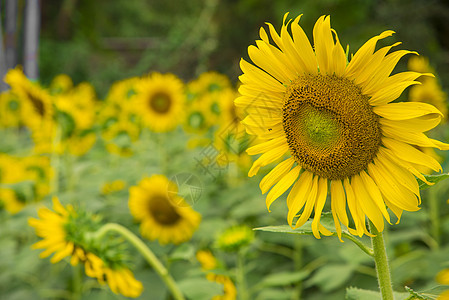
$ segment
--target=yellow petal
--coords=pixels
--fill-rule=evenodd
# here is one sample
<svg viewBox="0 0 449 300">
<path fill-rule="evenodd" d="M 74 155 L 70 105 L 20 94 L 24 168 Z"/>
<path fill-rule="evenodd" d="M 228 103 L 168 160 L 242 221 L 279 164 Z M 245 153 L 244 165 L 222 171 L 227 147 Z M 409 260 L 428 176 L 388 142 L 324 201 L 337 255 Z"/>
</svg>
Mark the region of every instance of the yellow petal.
<svg viewBox="0 0 449 300">
<path fill-rule="evenodd" d="M 370 195 L 367 191 L 365 187 L 364 183 L 361 179 L 360 175 L 356 175 L 351 178 L 351 185 L 353 189 L 356 199 L 360 205 L 364 214 L 370 219 L 375 226 L 379 232 L 382 232 L 384 228 L 384 219 L 378 207 L 374 203 Z"/>
<path fill-rule="evenodd" d="M 289 172 L 295 161 L 296 160 L 292 157 L 291 157 L 280 163 L 267 174 L 261 181 L 259 185 L 263 195 L 264 194 L 269 190 L 269 189 Z"/>
<path fill-rule="evenodd" d="M 301 16 L 298 16 L 292 23 L 291 28 L 294 44 L 297 51 L 300 55 L 306 67 L 306 71 L 312 75 L 316 75 L 318 70 L 317 67 L 316 57 L 309 40 L 307 36 L 303 30 L 298 23 Z"/>
<path fill-rule="evenodd" d="M 351 77 L 355 73 L 360 71 L 358 70 L 363 70 L 369 62 L 374 51 L 376 45 L 378 41 L 392 35 L 394 31 L 389 30 L 383 32 L 379 35 L 374 37 L 369 40 L 356 52 L 354 56 L 349 63 L 345 71 L 344 77 Z"/>
<path fill-rule="evenodd" d="M 300 166 L 296 166 L 296 167 L 289 171 L 290 172 L 286 175 L 271 189 L 266 198 L 266 203 L 268 211 L 270 209 L 269 208 L 274 200 L 275 200 L 280 196 L 295 182 L 299 175 L 301 168 Z"/>
<path fill-rule="evenodd" d="M 278 138 L 265 142 L 259 144 L 251 147 L 246 150 L 246 152 L 250 155 L 256 155 L 258 154 L 267 152 L 272 149 L 283 145 L 287 143 L 286 137 L 284 136 L 279 138 Z"/>
<path fill-rule="evenodd" d="M 330 28 L 330 17 L 321 16 L 316 22 L 313 30 L 314 46 L 319 69 L 321 74 L 331 74 L 334 72 L 330 68 L 330 63 L 332 52 L 331 52 L 334 44 L 332 34 Z"/>
<path fill-rule="evenodd" d="M 309 194 L 312 187 L 313 177 L 313 173 L 306 171 L 304 171 L 295 184 L 292 189 L 287 198 L 288 213 L 287 218 L 289 225 L 293 228 L 293 219 L 302 208 L 307 200 Z"/>
<path fill-rule="evenodd" d="M 382 143 L 389 149 L 397 156 L 401 159 L 412 163 L 422 165 L 428 167 L 437 172 L 442 171 L 440 164 L 434 158 L 411 146 L 403 142 L 385 137 L 382 139 Z"/>
<path fill-rule="evenodd" d="M 391 224 L 390 219 L 390 217 L 386 209 L 385 203 L 379 189 L 372 178 L 364 171 L 360 171 L 360 177 L 362 180 L 364 187 L 373 201 L 377 207 L 381 212 L 387 221 L 387 222 Z"/>
<path fill-rule="evenodd" d="M 295 225 L 295 229 L 305 224 L 305 223 L 309 218 L 311 214 L 317 200 L 318 190 L 318 183 L 319 177 L 315 175 L 312 182 L 312 186 L 308 195 L 307 196 L 305 207 L 303 212 L 298 219 Z"/>
<path fill-rule="evenodd" d="M 393 85 L 395 86 L 387 86 L 376 91 L 369 100 L 370 105 L 373 106 L 385 105 L 386 104 L 393 101 L 399 97 L 405 89 L 411 85 L 420 84 L 420 82 L 414 81 L 405 81 L 407 82 L 403 82 Z"/>
<path fill-rule="evenodd" d="M 384 105 L 373 107 L 373 112 L 382 117 L 386 118 L 390 120 L 403 120 L 415 118 L 423 116 L 429 114 L 437 114 L 443 117 L 443 115 L 437 108 L 432 105 L 426 103 L 414 102 L 401 102 L 397 103 L 392 103 Z"/>
<path fill-rule="evenodd" d="M 327 190 L 328 182 L 326 178 L 319 178 L 318 187 L 318 192 L 317 199 L 315 205 L 315 214 L 314 218 L 312 222 L 312 231 L 315 238 L 320 239 L 319 227 L 321 214 L 325 204 L 327 195 Z"/>
<path fill-rule="evenodd" d="M 248 176 L 251 177 L 257 174 L 260 168 L 269 164 L 282 157 L 288 150 L 288 144 L 279 147 L 271 150 L 265 153 L 254 162 L 250 170 L 249 171 Z"/>
</svg>

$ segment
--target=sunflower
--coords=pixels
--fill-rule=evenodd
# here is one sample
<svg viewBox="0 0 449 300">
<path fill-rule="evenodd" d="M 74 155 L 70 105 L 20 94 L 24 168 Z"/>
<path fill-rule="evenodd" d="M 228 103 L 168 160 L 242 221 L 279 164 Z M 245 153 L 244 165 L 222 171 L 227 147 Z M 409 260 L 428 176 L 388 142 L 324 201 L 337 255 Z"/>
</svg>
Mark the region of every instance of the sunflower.
<svg viewBox="0 0 449 300">
<path fill-rule="evenodd" d="M 21 211 L 24 207 L 26 203 L 25 202 L 15 190 L 8 188 L 0 188 L 0 203 L 3 208 L 11 214 L 15 214 Z"/>
<path fill-rule="evenodd" d="M 19 127 L 22 122 L 22 115 L 21 110 L 23 105 L 21 99 L 12 92 L 8 91 L 6 92 L 0 93 L 0 126 L 9 127 Z"/>
<path fill-rule="evenodd" d="M 3 80 L 11 86 L 13 92 L 23 101 L 22 116 L 23 121 L 27 126 L 34 127 L 39 126 L 41 122 L 49 120 L 53 117 L 53 100 L 49 93 L 38 84 L 30 81 L 25 75 L 21 69 L 17 68 L 13 69 L 10 69 Z"/>
<path fill-rule="evenodd" d="M 56 76 L 55 76 L 50 84 L 49 88 L 52 95 L 59 94 L 67 93 L 69 91 L 73 88 L 73 82 L 69 75 L 64 74 L 60 74 Z"/>
<path fill-rule="evenodd" d="M 217 247 L 225 251 L 229 251 L 231 252 L 236 251 L 250 244 L 254 239 L 254 233 L 252 229 L 245 225 L 238 226 L 234 226 L 229 228 L 222 233 L 218 238 L 216 242 Z"/>
<path fill-rule="evenodd" d="M 449 269 L 444 269 L 438 273 L 436 277 L 436 281 L 440 284 L 445 285 L 449 285 Z M 447 290 L 438 296 L 437 300 L 448 300 L 449 298 L 449 290 Z"/>
<path fill-rule="evenodd" d="M 140 128 L 135 124 L 125 119 L 120 119 L 108 127 L 103 131 L 102 136 L 106 143 L 106 148 L 108 152 L 117 154 L 125 157 L 133 155 L 132 143 L 137 141 L 140 135 Z"/>
<path fill-rule="evenodd" d="M 177 194 L 178 188 L 174 182 L 170 181 L 163 175 L 154 175 L 140 181 L 138 186 L 134 186 L 130 188 L 130 192 L 129 205 L 131 213 L 137 221 L 141 222 L 140 229 L 142 236 L 151 240 L 158 239 L 161 244 L 173 243 L 178 244 L 189 240 L 199 225 L 202 216 L 184 203 L 184 199 Z"/>
<path fill-rule="evenodd" d="M 419 79 L 423 84 L 411 87 L 409 94 L 410 101 L 412 101 L 428 103 L 435 106 L 444 116 L 445 121 L 447 117 L 448 108 L 446 103 L 447 95 L 442 89 L 437 79 L 433 77 L 429 77 L 427 76 Z M 421 72 L 434 72 L 434 70 L 429 64 L 427 58 L 421 57 L 411 57 L 408 62 L 408 66 L 410 71 Z"/>
<path fill-rule="evenodd" d="M 273 44 L 264 28 L 260 29 L 260 40 L 248 48 L 249 55 L 255 66 L 242 59 L 240 65 L 244 74 L 239 77 L 242 83 L 239 89 L 241 96 L 234 101 L 236 105 L 243 108 L 248 115 L 243 121 L 248 132 L 257 136 L 264 141 L 246 151 L 251 155 L 263 154 L 253 163 L 248 176 L 254 176 L 262 167 L 286 157 L 283 161 L 277 164 L 259 183 L 263 194 L 269 191 L 266 200 L 267 207 L 292 186 L 287 198 L 288 213 L 287 220 L 292 229 L 303 225 L 315 210 L 312 226 L 314 236 L 320 239 L 320 232 L 325 235 L 332 234 L 320 224 L 320 217 L 325 204 L 328 189 L 331 195 L 330 203 L 337 233 L 341 240 L 341 224 L 345 225 L 353 235 L 370 235 L 366 227 L 366 216 L 380 232 L 384 229 L 384 218 L 390 223 L 390 218 L 387 207 L 400 219 L 402 211 L 417 211 L 421 200 L 417 181 L 413 175 L 426 182 L 425 177 L 416 169 L 419 164 L 440 172 L 441 167 L 437 161 L 413 146 L 432 147 L 444 150 L 449 149 L 449 145 L 427 137 L 422 133 L 434 127 L 441 121 L 442 113 L 429 104 L 411 102 L 392 103 L 408 86 L 419 83 L 414 80 L 424 74 L 416 72 L 404 72 L 389 76 L 400 58 L 414 52 L 403 50 L 388 53 L 396 44 L 374 51 L 378 41 L 392 35 L 394 31 L 386 31 L 366 42 L 348 62 L 335 30 L 330 27 L 330 17 L 323 16 L 318 19 L 313 30 L 314 48 L 310 43 L 302 28 L 298 24 L 300 17 L 286 23 L 287 13 L 279 35 L 271 24 L 268 25 Z M 347 205 L 356 229 L 351 228 L 346 209 Z"/>
<path fill-rule="evenodd" d="M 172 74 L 167 74 L 153 73 L 149 76 L 141 79 L 136 86 L 136 109 L 140 116 L 144 125 L 154 132 L 166 132 L 174 129 L 179 123 L 183 112 L 185 99 L 183 82 Z"/>
<path fill-rule="evenodd" d="M 45 249 L 40 255 L 41 259 L 53 255 L 49 262 L 56 263 L 68 257 L 72 266 L 76 266 L 80 262 L 84 264 L 86 275 L 90 277 L 97 278 L 100 284 L 107 283 L 112 291 L 130 297 L 136 297 L 140 295 L 143 288 L 141 283 L 135 279 L 131 271 L 121 262 L 116 260 L 118 256 L 111 247 L 94 247 L 90 245 L 84 240 L 85 232 L 98 229 L 98 217 L 94 216 L 90 216 L 84 213 L 78 213 L 71 205 L 63 206 L 59 201 L 57 197 L 53 197 L 53 211 L 47 208 L 41 208 L 38 212 L 39 219 L 31 218 L 28 221 L 29 225 L 35 228 L 37 236 L 44 238 L 31 246 L 36 249 Z M 99 249 L 103 249 L 104 253 L 100 253 Z M 110 258 L 115 256 L 115 259 Z"/>
</svg>

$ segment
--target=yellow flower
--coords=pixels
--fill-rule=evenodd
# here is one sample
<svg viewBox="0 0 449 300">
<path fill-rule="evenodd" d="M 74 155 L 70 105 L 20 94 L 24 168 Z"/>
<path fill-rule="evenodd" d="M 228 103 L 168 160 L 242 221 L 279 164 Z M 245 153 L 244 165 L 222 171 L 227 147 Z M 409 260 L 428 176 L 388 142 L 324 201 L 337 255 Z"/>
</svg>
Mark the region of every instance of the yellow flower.
<svg viewBox="0 0 449 300">
<path fill-rule="evenodd" d="M 16 127 L 20 126 L 22 122 L 22 117 L 21 119 L 22 114 L 21 112 L 23 103 L 21 99 L 11 91 L 0 93 L 0 126 L 9 127 Z"/>
<path fill-rule="evenodd" d="M 72 89 L 73 87 L 73 82 L 71 78 L 68 75 L 64 74 L 60 74 L 56 76 L 55 76 L 52 81 L 49 88 L 52 94 L 61 94 L 66 93 Z"/>
<path fill-rule="evenodd" d="M 196 253 L 196 257 L 197 259 L 200 263 L 203 270 L 206 271 L 212 270 L 216 268 L 217 268 L 218 262 L 217 264 L 217 260 L 213 254 L 208 250 L 201 250 Z"/>
<path fill-rule="evenodd" d="M 47 208 L 41 208 L 38 212 L 39 219 L 29 218 L 28 222 L 30 226 L 35 228 L 37 236 L 44 238 L 32 246 L 33 249 L 45 249 L 40 255 L 41 258 L 45 258 L 53 254 L 51 261 L 52 263 L 56 263 L 67 257 L 71 257 L 71 262 L 74 266 L 81 260 L 85 252 L 73 242 L 68 239 L 67 233 L 65 227 L 76 214 L 76 213 L 71 205 L 68 205 L 66 209 L 59 201 L 56 196 L 52 198 L 54 211 Z"/>
<path fill-rule="evenodd" d="M 188 84 L 188 91 L 196 97 L 207 93 L 211 93 L 218 92 L 231 88 L 231 84 L 227 76 L 214 71 L 208 71 L 210 72 L 205 72 L 200 75 L 196 80 L 194 80 Z"/>
<path fill-rule="evenodd" d="M 435 78 L 429 78 L 425 80 L 424 79 L 421 85 L 416 85 L 412 87 L 409 92 L 409 97 L 410 101 L 428 103 L 434 106 L 443 113 L 445 120 L 447 116 L 448 110 L 446 102 L 447 96 L 442 89 Z"/>
<path fill-rule="evenodd" d="M 183 124 L 183 127 L 186 132 L 203 135 L 210 129 L 213 124 L 212 119 L 211 112 L 209 111 L 207 106 L 202 105 L 202 103 L 198 101 L 194 101 L 188 105 L 187 110 L 185 116 L 185 120 Z"/>
<path fill-rule="evenodd" d="M 436 281 L 440 284 L 445 285 L 449 285 L 449 269 L 444 269 L 438 273 L 436 277 Z M 449 300 L 449 291 L 446 291 L 444 292 L 438 296 L 437 300 Z"/>
<path fill-rule="evenodd" d="M 133 155 L 132 147 L 132 143 L 137 141 L 139 137 L 140 133 L 140 128 L 135 124 L 125 119 L 121 119 L 116 122 L 105 128 L 102 134 L 103 139 L 106 141 L 106 148 L 108 152 L 120 155 L 125 157 Z"/>
<path fill-rule="evenodd" d="M 142 78 L 136 86 L 136 111 L 140 114 L 143 124 L 151 130 L 155 132 L 165 132 L 173 130 L 180 122 L 184 109 L 184 104 L 185 100 L 183 83 L 174 74 L 167 74 L 153 73 L 146 78 Z"/>
<path fill-rule="evenodd" d="M 125 188 L 126 184 L 124 181 L 119 179 L 120 180 L 114 180 L 114 181 L 103 184 L 102 188 L 101 189 L 101 193 L 105 195 L 111 194 L 118 191 L 122 190 Z"/>
<path fill-rule="evenodd" d="M 129 205 L 131 213 L 136 220 L 140 222 L 140 231 L 143 236 L 151 240 L 158 239 L 161 244 L 171 243 L 178 244 L 189 240 L 199 225 L 202 216 L 185 203 L 184 199 L 177 194 L 178 188 L 176 184 L 170 181 L 164 175 L 154 175 L 140 181 L 138 186 L 134 186 L 130 188 L 130 192 Z"/>
<path fill-rule="evenodd" d="M 210 281 L 218 283 L 223 284 L 223 295 L 218 295 L 213 297 L 212 300 L 233 300 L 237 299 L 237 291 L 235 286 L 233 282 L 228 276 L 211 273 L 206 274 L 206 278 Z"/>
<path fill-rule="evenodd" d="M 0 188 L 0 203 L 2 203 L 5 210 L 9 212 L 11 214 L 15 214 L 22 210 L 25 205 L 25 201 L 19 197 L 19 196 L 13 189 L 7 188 Z"/>
<path fill-rule="evenodd" d="M 248 226 L 244 225 L 236 226 L 231 227 L 226 230 L 218 237 L 217 244 L 218 247 L 226 251 L 236 251 L 245 246 L 249 245 L 253 241 L 254 237 L 254 232 Z"/>
<path fill-rule="evenodd" d="M 423 132 L 435 127 L 440 122 L 442 115 L 436 108 L 428 104 L 411 102 L 392 103 L 408 86 L 419 83 L 415 80 L 423 74 L 416 72 L 405 72 L 389 76 L 400 58 L 413 52 L 401 50 L 386 54 L 399 43 L 374 50 L 378 41 L 392 35 L 394 31 L 386 31 L 366 42 L 355 54 L 349 63 L 335 31 L 330 27 L 330 17 L 320 16 L 313 29 L 314 48 L 298 23 L 301 16 L 286 24 L 287 13 L 279 36 L 272 25 L 268 24 L 271 37 L 275 45 L 271 43 L 264 28 L 260 29 L 260 40 L 248 48 L 249 55 L 255 66 L 242 59 L 240 65 L 244 74 L 240 76 L 241 85 L 239 91 L 242 96 L 235 100 L 236 105 L 245 109 L 248 115 L 243 121 L 248 132 L 257 136 L 264 141 L 246 151 L 251 155 L 263 154 L 254 163 L 248 174 L 253 177 L 262 167 L 288 156 L 261 180 L 260 186 L 263 194 L 269 191 L 266 200 L 267 207 L 292 186 L 287 198 L 288 213 L 287 220 L 293 229 L 303 225 L 315 210 L 312 226 L 314 236 L 320 239 L 320 234 L 331 235 L 329 231 L 320 224 L 320 217 L 323 210 L 330 184 L 331 207 L 337 232 L 341 237 L 341 225 L 350 226 L 346 205 L 355 224 L 355 229 L 349 228 L 350 232 L 357 235 L 370 234 L 365 226 L 367 217 L 380 232 L 384 229 L 384 218 L 390 223 L 390 218 L 387 207 L 400 219 L 403 210 L 417 212 L 421 200 L 418 183 L 413 175 L 424 181 L 424 177 L 417 169 L 417 165 L 425 165 L 438 172 L 442 168 L 436 160 L 418 150 L 414 146 L 449 149 L 449 145 L 427 137 Z"/>
<path fill-rule="evenodd" d="M 131 271 L 122 264 L 116 262 L 115 267 L 111 268 L 105 260 L 91 251 L 85 249 L 87 241 L 83 241 L 84 235 L 82 230 L 91 231 L 98 229 L 92 225 L 92 221 L 77 213 L 71 205 L 63 206 L 56 197 L 53 197 L 53 211 L 47 208 L 41 208 L 38 212 L 39 219 L 29 218 L 28 222 L 30 226 L 34 227 L 37 235 L 43 239 L 33 245 L 32 248 L 37 249 L 45 249 L 40 255 L 42 259 L 54 254 L 50 260 L 52 263 L 56 263 L 69 256 L 71 265 L 74 266 L 81 262 L 84 264 L 86 275 L 95 278 L 102 284 L 107 283 L 112 291 L 128 297 L 138 297 L 141 293 L 143 289 L 141 282 L 137 281 Z M 109 250 L 107 248 L 106 255 Z"/>
<path fill-rule="evenodd" d="M 97 139 L 96 133 L 91 131 L 86 131 L 82 132 L 77 132 L 65 141 L 65 147 L 69 153 L 75 156 L 81 156 L 87 153 L 94 145 Z"/>
<path fill-rule="evenodd" d="M 31 82 L 24 74 L 20 68 L 17 68 L 9 70 L 5 77 L 5 82 L 9 84 L 16 95 L 23 100 L 22 117 L 23 121 L 27 126 L 34 127 L 38 125 L 42 122 L 51 119 L 54 113 L 53 107 L 52 98 L 48 92 L 39 86 L 39 84 Z"/>
<path fill-rule="evenodd" d="M 143 290 L 143 286 L 140 281 L 136 280 L 132 272 L 126 267 L 122 267 L 115 269 L 110 268 L 106 267 L 102 259 L 94 254 L 90 253 L 86 253 L 85 266 L 86 274 L 90 277 L 96 278 L 101 284 L 107 283 L 112 292 L 116 294 L 121 294 L 126 297 L 131 297 L 135 298 L 141 295 Z"/>
</svg>

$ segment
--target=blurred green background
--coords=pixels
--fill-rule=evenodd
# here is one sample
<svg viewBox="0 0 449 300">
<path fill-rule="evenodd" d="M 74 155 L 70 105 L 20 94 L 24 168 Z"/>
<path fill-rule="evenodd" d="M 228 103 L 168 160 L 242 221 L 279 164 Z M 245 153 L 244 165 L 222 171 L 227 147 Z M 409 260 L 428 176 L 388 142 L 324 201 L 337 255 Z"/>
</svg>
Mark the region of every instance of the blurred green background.
<svg viewBox="0 0 449 300">
<path fill-rule="evenodd" d="M 238 64 L 240 58 L 246 56 L 248 46 L 258 38 L 258 29 L 266 22 L 271 22 L 276 28 L 280 28 L 284 12 L 290 12 L 291 17 L 304 13 L 301 24 L 310 37 L 315 20 L 322 15 L 331 15 L 331 25 L 338 33 L 343 46 L 349 44 L 352 54 L 370 37 L 388 29 L 396 30 L 397 34 L 385 42 L 391 45 L 392 41 L 403 41 L 402 48 L 416 51 L 429 58 L 443 82 L 449 82 L 449 1 L 438 0 L 305 0 L 301 1 L 285 0 L 246 0 L 242 1 L 222 0 L 192 0 L 188 1 L 162 0 L 137 1 L 121 0 L 108 1 L 104 0 L 49 0 L 41 2 L 42 20 L 39 60 L 41 82 L 47 85 L 54 76 L 64 71 L 76 82 L 87 81 L 94 85 L 101 99 L 113 81 L 153 71 L 172 72 L 187 81 L 208 70 L 214 70 L 226 74 L 236 83 L 240 70 Z M 19 34 L 22 29 L 20 22 L 24 17 L 20 13 L 25 1 L 19 3 Z M 17 42 L 20 49 L 21 38 Z"/>
</svg>

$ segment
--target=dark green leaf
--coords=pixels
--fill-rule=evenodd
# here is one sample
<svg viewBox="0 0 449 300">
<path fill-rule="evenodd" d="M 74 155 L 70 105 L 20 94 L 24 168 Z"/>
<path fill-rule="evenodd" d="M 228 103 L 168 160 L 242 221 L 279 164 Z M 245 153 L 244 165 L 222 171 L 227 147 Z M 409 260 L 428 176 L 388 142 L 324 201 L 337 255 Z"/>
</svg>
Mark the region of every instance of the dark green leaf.
<svg viewBox="0 0 449 300">
<path fill-rule="evenodd" d="M 443 173 L 445 174 L 431 175 L 424 175 L 424 176 L 428 182 L 436 184 L 437 183 L 447 178 L 449 178 L 449 173 Z M 427 184 L 423 181 L 419 179 L 416 180 L 418 181 L 420 190 L 426 189 L 433 186 L 434 185 L 429 185 Z"/>
<path fill-rule="evenodd" d="M 264 286 L 283 286 L 296 283 L 304 279 L 309 275 L 309 271 L 299 271 L 297 272 L 285 272 L 272 274 L 265 277 L 261 284 Z"/>
</svg>

